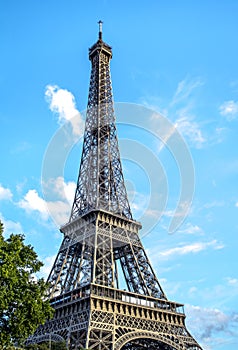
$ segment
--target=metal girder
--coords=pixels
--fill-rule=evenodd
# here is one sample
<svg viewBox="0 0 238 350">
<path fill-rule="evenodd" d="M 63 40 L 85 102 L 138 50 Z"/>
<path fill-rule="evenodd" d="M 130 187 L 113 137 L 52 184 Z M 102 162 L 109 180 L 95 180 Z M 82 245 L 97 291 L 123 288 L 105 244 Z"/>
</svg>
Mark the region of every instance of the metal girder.
<svg viewBox="0 0 238 350">
<path fill-rule="evenodd" d="M 87 214 L 81 218 L 87 223 L 90 221 L 90 225 L 84 225 L 81 229 L 79 235 L 81 239 L 77 241 L 74 234 L 70 237 L 65 238 L 48 279 L 51 286 L 49 293 L 50 298 L 58 294 L 66 293 L 76 288 L 82 287 L 90 282 L 110 287 L 115 287 L 118 283 L 118 278 L 115 267 L 116 261 L 120 262 L 129 291 L 142 294 L 167 299 L 158 281 L 143 247 L 138 235 L 139 224 L 134 221 L 120 218 L 116 219 L 113 214 L 101 211 L 93 211 L 89 215 L 94 216 L 94 220 L 86 219 Z M 71 231 L 72 222 L 68 224 L 68 230 Z M 68 234 L 66 224 L 64 228 L 65 234 Z"/>
<path fill-rule="evenodd" d="M 140 223 L 133 220 L 124 183 L 116 131 L 109 63 L 112 56 L 112 49 L 102 41 L 102 32 L 100 31 L 99 40 L 88 50 L 92 66 L 82 157 L 75 195 L 69 222 L 61 228 L 64 238 L 48 279 L 49 287 L 48 296 L 55 311 L 54 318 L 38 328 L 33 336 L 28 339 L 27 344 L 40 342 L 44 339 L 65 339 L 69 350 L 77 350 L 83 347 L 95 350 L 203 350 L 186 329 L 183 305 L 168 301 L 153 270 L 139 237 Z M 128 291 L 119 289 L 118 264 L 123 272 Z"/>
<path fill-rule="evenodd" d="M 80 168 L 76 191 L 70 219 L 71 221 L 92 209 L 103 209 L 126 217 L 131 219 L 132 217 L 123 177 L 115 123 L 115 119 L 110 71 L 109 63 L 112 56 L 111 48 L 102 41 L 99 40 L 90 50 L 89 56 L 92 66 L 88 102 L 82 155 Z"/>
</svg>

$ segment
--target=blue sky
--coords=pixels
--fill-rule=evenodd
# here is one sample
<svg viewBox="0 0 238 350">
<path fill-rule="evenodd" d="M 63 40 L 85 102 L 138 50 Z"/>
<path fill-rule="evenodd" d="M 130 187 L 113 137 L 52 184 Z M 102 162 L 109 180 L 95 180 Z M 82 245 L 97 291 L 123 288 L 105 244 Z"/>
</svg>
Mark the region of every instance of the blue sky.
<svg viewBox="0 0 238 350">
<path fill-rule="evenodd" d="M 236 350 L 238 343 L 238 265 L 237 261 L 238 169 L 237 144 L 238 122 L 238 69 L 237 62 L 238 2 L 234 0 L 206 1 L 113 1 L 20 1 L 3 0 L 0 5 L 1 64 L 0 85 L 1 100 L 0 113 L 1 137 L 0 216 L 5 226 L 6 234 L 24 232 L 27 243 L 31 243 L 45 264 L 42 274 L 46 277 L 62 239 L 58 227 L 67 220 L 81 155 L 83 116 L 80 112 L 86 109 L 90 70 L 87 51 L 97 38 L 97 20 L 104 20 L 103 37 L 113 48 L 111 67 L 114 96 L 118 113 L 118 134 L 125 177 L 134 217 L 144 225 L 143 242 L 168 298 L 185 303 L 188 328 L 205 349 Z M 178 202 L 182 181 L 188 185 L 191 180 L 184 175 L 187 164 L 178 159 L 177 146 L 171 143 L 172 150 L 167 149 L 172 138 L 158 127 L 156 113 L 147 115 L 147 111 L 160 113 L 175 126 L 186 143 L 186 151 L 191 155 L 195 173 L 194 195 L 185 220 L 172 235 L 167 232 Z M 76 115 L 80 117 L 81 124 L 65 123 Z M 126 110 L 134 112 L 132 120 L 128 123 Z M 72 139 L 64 139 L 65 130 L 71 132 Z M 181 208 L 177 218 L 186 215 Z M 138 115 L 142 105 L 146 112 Z M 160 138 L 168 141 L 166 145 L 162 144 Z M 48 175 L 55 177 L 50 184 Z"/>
</svg>

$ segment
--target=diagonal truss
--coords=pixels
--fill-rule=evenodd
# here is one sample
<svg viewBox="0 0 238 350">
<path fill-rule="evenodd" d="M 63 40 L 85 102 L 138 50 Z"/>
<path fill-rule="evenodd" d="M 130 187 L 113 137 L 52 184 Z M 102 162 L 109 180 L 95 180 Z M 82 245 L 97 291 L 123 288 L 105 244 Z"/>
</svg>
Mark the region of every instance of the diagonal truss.
<svg viewBox="0 0 238 350">
<path fill-rule="evenodd" d="M 100 285 L 115 288 L 119 286 L 117 269 L 119 264 L 122 270 L 129 291 L 145 295 L 166 299 L 165 295 L 153 270 L 139 237 L 138 233 L 141 225 L 135 221 L 124 218 L 111 213 L 100 210 L 101 211 L 93 211 L 78 219 L 65 225 L 61 229 L 65 236 L 48 279 L 50 286 L 49 295 L 51 299 L 54 296 L 72 291 L 77 288 L 83 287 L 91 282 Z"/>
<path fill-rule="evenodd" d="M 133 218 L 131 212 L 124 183 L 116 130 L 113 103 L 112 87 L 110 75 L 110 67 L 109 65 L 112 54 L 111 47 L 104 43 L 101 38 L 89 49 L 89 56 L 92 66 L 88 102 L 84 138 L 83 149 L 79 174 L 75 196 L 70 219 L 71 221 L 92 209 L 103 209 L 126 217 L 129 219 Z"/>
<path fill-rule="evenodd" d="M 54 340 L 65 339 L 68 349 L 75 350 L 82 348 L 89 348 L 93 350 L 140 350 L 144 349 L 157 350 L 203 350 L 186 329 L 183 305 L 169 301 L 166 297 L 155 274 L 139 237 L 140 223 L 133 220 L 124 183 L 116 131 L 109 63 L 112 56 L 112 49 L 102 40 L 101 21 L 98 41 L 90 48 L 89 55 L 92 65 L 83 149 L 76 191 L 69 222 L 61 228 L 64 238 L 48 278 L 48 297 L 55 310 L 54 318 L 38 328 L 35 333 L 27 340 L 27 344 L 39 343 L 48 339 Z M 127 290 L 120 290 L 119 267 L 122 272 Z"/>
</svg>

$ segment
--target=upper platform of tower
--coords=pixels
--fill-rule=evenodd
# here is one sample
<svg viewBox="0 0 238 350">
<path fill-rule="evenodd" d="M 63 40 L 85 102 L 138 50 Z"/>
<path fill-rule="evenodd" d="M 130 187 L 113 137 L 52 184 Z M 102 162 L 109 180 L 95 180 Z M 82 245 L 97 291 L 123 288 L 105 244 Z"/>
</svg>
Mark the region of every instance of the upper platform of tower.
<svg viewBox="0 0 238 350">
<path fill-rule="evenodd" d="M 98 40 L 93 46 L 89 48 L 89 59 L 92 60 L 94 56 L 100 53 L 101 53 L 105 54 L 110 60 L 112 57 L 112 48 L 102 40 L 102 21 L 99 21 L 99 33 Z"/>
</svg>

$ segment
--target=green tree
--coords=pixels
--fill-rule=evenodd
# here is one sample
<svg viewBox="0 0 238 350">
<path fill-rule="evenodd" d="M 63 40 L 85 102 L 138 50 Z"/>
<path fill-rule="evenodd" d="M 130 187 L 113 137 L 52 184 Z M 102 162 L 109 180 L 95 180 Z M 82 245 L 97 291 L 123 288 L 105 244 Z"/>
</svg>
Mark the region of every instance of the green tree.
<svg viewBox="0 0 238 350">
<path fill-rule="evenodd" d="M 3 235 L 3 225 L 0 221 L 0 343 L 3 348 L 15 344 L 19 346 L 23 344 L 27 337 L 34 332 L 39 324 L 43 324 L 45 321 L 53 316 L 53 309 L 48 301 L 43 298 L 47 288 L 47 285 L 43 279 L 34 280 L 31 275 L 38 272 L 43 264 L 38 258 L 32 246 L 24 244 L 24 236 L 11 234 L 9 238 L 5 239 Z"/>
<path fill-rule="evenodd" d="M 49 346 L 49 342 L 45 342 L 38 344 L 30 345 L 25 348 L 27 350 L 50 350 L 48 349 L 55 350 L 67 350 L 67 347 L 65 342 L 64 341 L 62 342 L 51 342 Z"/>
</svg>

